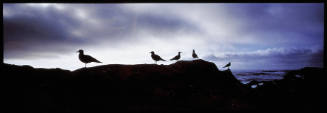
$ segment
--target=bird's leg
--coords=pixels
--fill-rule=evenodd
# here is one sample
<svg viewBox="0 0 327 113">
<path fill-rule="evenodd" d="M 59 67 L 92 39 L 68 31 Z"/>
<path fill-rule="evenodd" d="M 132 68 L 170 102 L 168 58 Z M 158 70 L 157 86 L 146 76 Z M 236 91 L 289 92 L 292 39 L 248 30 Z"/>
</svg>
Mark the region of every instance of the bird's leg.
<svg viewBox="0 0 327 113">
<path fill-rule="evenodd" d="M 86 62 L 85 64 L 85 69 L 86 67 Z"/>
</svg>

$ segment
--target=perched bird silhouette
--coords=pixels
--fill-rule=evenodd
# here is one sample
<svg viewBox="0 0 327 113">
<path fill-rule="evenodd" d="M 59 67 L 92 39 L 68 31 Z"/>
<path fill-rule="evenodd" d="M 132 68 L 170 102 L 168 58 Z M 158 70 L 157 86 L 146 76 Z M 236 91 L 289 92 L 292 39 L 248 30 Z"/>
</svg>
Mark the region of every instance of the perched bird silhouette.
<svg viewBox="0 0 327 113">
<path fill-rule="evenodd" d="M 99 63 L 103 63 L 99 61 L 91 56 L 87 55 L 84 55 L 84 51 L 81 49 L 76 52 L 79 52 L 79 60 L 84 63 L 85 63 L 85 67 L 86 69 L 86 64 L 89 63 L 94 62 Z"/>
<path fill-rule="evenodd" d="M 163 59 L 158 55 L 157 55 L 152 51 L 150 52 L 151 54 L 152 59 L 155 61 L 156 64 L 158 60 L 159 62 L 160 60 L 163 61 L 167 61 Z"/>
<path fill-rule="evenodd" d="M 194 58 L 198 58 L 197 53 L 196 55 L 194 48 L 193 50 L 192 57 Z"/>
<path fill-rule="evenodd" d="M 230 62 L 223 67 L 224 68 L 228 67 L 228 70 L 231 65 L 231 62 Z"/>
<path fill-rule="evenodd" d="M 170 58 L 171 62 L 173 60 L 179 60 L 181 56 L 180 57 L 180 53 L 182 53 L 183 52 L 178 52 L 178 55 L 177 55 L 171 59 Z"/>
</svg>

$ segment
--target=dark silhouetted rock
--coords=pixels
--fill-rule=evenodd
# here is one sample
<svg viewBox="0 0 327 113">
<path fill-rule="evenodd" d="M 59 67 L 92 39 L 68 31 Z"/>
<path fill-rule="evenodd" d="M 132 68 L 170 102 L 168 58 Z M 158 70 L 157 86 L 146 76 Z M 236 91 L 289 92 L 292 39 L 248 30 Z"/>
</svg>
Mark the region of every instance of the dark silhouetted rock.
<svg viewBox="0 0 327 113">
<path fill-rule="evenodd" d="M 261 110 L 263 111 L 268 109 L 272 112 L 280 111 L 287 112 L 306 112 L 319 111 L 323 106 L 319 104 L 323 101 L 318 102 L 322 97 L 322 93 L 321 89 L 322 87 L 322 83 L 321 79 L 323 75 L 326 75 L 326 70 L 319 68 L 310 67 L 306 67 L 299 70 L 288 71 L 285 75 L 283 79 L 279 80 L 269 81 L 263 81 L 263 85 L 259 86 L 251 91 L 251 93 L 249 97 L 251 101 L 255 104 L 257 103 L 257 107 L 259 111 Z"/>
<path fill-rule="evenodd" d="M 115 111 L 126 112 L 149 111 L 201 111 L 205 110 L 216 111 L 232 111 L 263 110 L 272 109 L 276 111 L 280 111 L 298 109 L 302 110 L 306 108 L 296 108 L 296 106 L 302 107 L 304 95 L 304 77 L 319 75 L 310 75 L 321 71 L 321 69 L 311 68 L 306 68 L 298 72 L 291 72 L 283 80 L 264 82 L 261 86 L 254 89 L 249 88 L 242 84 L 235 78 L 230 70 L 223 71 L 219 71 L 215 64 L 202 60 L 195 60 L 193 61 L 179 61 L 173 64 L 167 65 L 145 64 L 129 65 L 113 64 L 79 69 L 72 71 L 57 69 L 50 69 L 34 68 L 30 66 L 19 66 L 7 64 L 2 64 L 3 80 L 9 82 L 5 85 L 8 96 L 7 108 L 14 112 L 110 112 Z M 293 74 L 300 74 L 300 78 L 293 79 Z"/>
</svg>

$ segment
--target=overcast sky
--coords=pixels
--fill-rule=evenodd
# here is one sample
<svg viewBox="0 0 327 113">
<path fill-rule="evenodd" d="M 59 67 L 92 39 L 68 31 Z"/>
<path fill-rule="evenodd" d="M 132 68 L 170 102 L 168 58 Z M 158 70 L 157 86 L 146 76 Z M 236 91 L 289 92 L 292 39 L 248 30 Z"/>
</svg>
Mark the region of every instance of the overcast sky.
<svg viewBox="0 0 327 113">
<path fill-rule="evenodd" d="M 154 63 L 150 56 L 150 50 L 167 60 L 175 56 L 181 50 L 181 60 L 191 60 L 192 49 L 195 49 L 200 58 L 209 61 L 216 63 L 219 69 L 230 61 L 232 64 L 231 69 L 239 70 L 248 69 L 296 69 L 307 66 L 317 66 L 321 67 L 323 63 L 324 7 L 323 3 L 298 3 L 292 4 L 288 3 L 258 4 L 213 3 L 203 4 L 148 4 L 77 4 L 45 4 L 18 3 L 14 4 L 3 4 L 4 57 L 4 63 L 23 65 L 29 65 L 40 68 L 60 68 L 74 70 L 85 66 L 79 60 L 77 50 L 83 49 L 86 54 L 90 55 L 103 62 L 103 64 L 90 63 L 86 66 L 93 66 L 107 64 L 146 64 Z M 158 64 L 170 64 L 175 62 L 167 61 Z"/>
</svg>

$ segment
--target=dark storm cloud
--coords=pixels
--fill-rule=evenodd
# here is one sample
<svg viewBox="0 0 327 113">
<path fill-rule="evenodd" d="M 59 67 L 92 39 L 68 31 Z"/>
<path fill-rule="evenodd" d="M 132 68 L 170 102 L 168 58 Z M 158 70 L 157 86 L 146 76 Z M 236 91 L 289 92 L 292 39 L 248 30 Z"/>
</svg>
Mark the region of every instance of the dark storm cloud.
<svg viewBox="0 0 327 113">
<path fill-rule="evenodd" d="M 323 4 L 247 4 L 242 4 L 240 5 L 234 5 L 230 6 L 228 11 L 230 15 L 231 15 L 235 18 L 241 19 L 243 21 L 248 24 L 249 29 L 245 29 L 247 32 L 252 30 L 257 31 L 273 30 L 280 31 L 297 31 L 301 32 L 306 31 L 310 28 L 318 28 L 322 26 L 316 26 L 324 23 L 324 15 Z M 316 29 L 311 29 L 310 32 L 318 30 Z M 319 32 L 321 32 L 321 28 L 320 30 Z"/>
<path fill-rule="evenodd" d="M 117 4 L 104 4 L 106 5 L 89 6 L 88 9 L 91 9 L 92 18 L 95 18 L 99 20 L 104 27 L 108 29 L 97 29 L 97 31 L 93 31 L 92 35 L 96 37 L 102 37 L 106 35 L 113 41 L 120 41 L 118 42 L 124 41 L 124 37 L 128 39 L 133 38 L 132 36 L 136 35 L 140 32 L 145 31 L 149 34 L 154 34 L 161 37 L 155 37 L 160 38 L 166 35 L 170 35 L 180 31 L 185 32 L 197 32 L 199 31 L 193 23 L 189 23 L 182 19 L 177 17 L 173 17 L 170 15 L 157 15 L 150 13 L 137 13 L 128 9 Z M 140 38 L 139 36 L 135 38 Z M 168 36 L 164 38 L 169 38 Z"/>
<path fill-rule="evenodd" d="M 181 49 L 189 50 L 194 49 L 199 50 L 200 55 L 206 56 L 212 54 L 225 54 L 225 57 L 208 56 L 205 58 L 218 62 L 224 60 L 232 59 L 232 62 L 236 61 L 246 63 L 260 67 L 261 63 L 269 64 L 302 66 L 303 65 L 321 65 L 322 59 L 322 50 L 316 51 L 323 48 L 324 19 L 323 4 L 166 4 L 162 5 L 158 4 L 49 4 L 38 5 L 16 4 L 3 4 L 4 46 L 4 51 L 5 59 L 15 59 L 30 61 L 29 59 L 48 58 L 58 57 L 72 53 L 81 48 L 96 50 L 99 56 L 107 56 L 106 59 L 111 59 L 118 56 L 110 56 L 113 54 L 121 53 L 121 49 L 126 50 L 126 54 L 130 52 L 138 53 L 143 50 L 155 47 L 168 50 Z M 124 55 L 124 58 L 134 59 L 137 55 L 133 54 Z M 139 63 L 144 61 L 136 59 L 137 60 L 130 60 L 134 63 Z M 295 49 L 268 49 L 266 48 L 293 48 Z M 306 47 L 310 49 L 301 49 L 298 47 Z M 123 61 L 124 59 L 120 57 L 117 59 Z"/>
<path fill-rule="evenodd" d="M 228 11 L 230 16 L 235 19 L 243 22 L 242 25 L 237 33 L 243 36 L 259 37 L 257 39 L 258 41 L 263 40 L 261 41 L 271 42 L 273 46 L 280 45 L 293 44 L 298 46 L 302 44 L 311 44 L 309 45 L 319 44 L 322 40 L 324 28 L 323 29 L 324 21 L 324 15 L 323 4 L 237 4 L 224 6 L 229 9 Z M 282 39 L 284 41 L 278 41 Z M 295 41 L 297 43 L 291 43 Z"/>
<path fill-rule="evenodd" d="M 26 58 L 40 56 L 49 56 L 49 54 L 60 54 L 74 51 L 77 47 L 89 45 L 97 45 L 98 42 L 105 42 L 111 45 L 118 45 L 125 42 L 125 40 L 129 40 L 135 38 L 143 38 L 135 36 L 140 31 L 145 31 L 150 34 L 165 35 L 173 34 L 181 29 L 194 30 L 189 23 L 187 23 L 180 19 L 171 17 L 165 17 L 165 15 L 137 14 L 126 10 L 120 7 L 116 4 L 95 5 L 77 4 L 68 5 L 66 4 L 60 4 L 67 8 L 63 11 L 53 6 L 42 8 L 28 6 L 25 4 L 4 4 L 4 10 L 9 14 L 3 17 L 4 28 L 5 58 Z M 73 31 L 80 33 L 80 35 L 74 35 Z M 98 24 L 91 23 L 92 21 Z M 86 16 L 84 17 L 78 17 L 80 16 Z"/>
<path fill-rule="evenodd" d="M 71 13 L 78 13 L 78 9 L 81 12 L 87 13 L 86 17 L 85 18 L 87 19 L 82 19 L 76 18 L 76 20 L 80 20 L 80 24 L 82 24 L 82 25 L 79 29 L 80 32 L 83 32 L 83 36 L 88 37 L 87 41 L 88 40 L 91 40 L 97 42 L 101 41 L 100 42 L 104 39 L 108 40 L 108 44 L 113 44 L 118 43 L 123 41 L 123 39 L 130 35 L 133 31 L 133 21 L 130 20 L 134 18 L 130 13 L 125 11 L 121 8 L 120 8 L 118 4 L 74 4 L 70 5 L 67 5 L 67 9 L 70 10 L 74 10 L 76 11 Z M 86 23 L 90 21 L 96 21 L 98 25 L 91 25 L 95 23 Z M 69 16 L 71 15 L 67 15 L 65 16 Z"/>
<path fill-rule="evenodd" d="M 56 9 L 50 8 L 45 9 L 41 10 L 37 10 L 21 5 L 11 5 L 5 5 L 11 13 L 11 16 L 3 16 L 4 38 L 4 52 L 5 58 L 27 58 L 30 56 L 48 56 L 46 55 L 41 55 L 50 51 L 57 53 L 64 53 L 70 51 L 67 47 L 71 46 L 86 43 L 82 40 L 80 40 L 72 35 L 69 30 L 79 25 L 74 19 L 67 16 L 62 13 L 56 11 Z M 24 13 L 20 13 L 23 9 Z M 40 55 L 34 55 L 38 53 Z"/>
<path fill-rule="evenodd" d="M 156 30 L 156 33 L 171 33 L 175 32 L 179 30 L 182 30 L 186 32 L 198 32 L 199 30 L 197 27 L 186 21 L 181 19 L 172 17 L 160 16 L 148 14 L 149 15 L 140 16 L 138 19 L 138 23 L 139 23 L 144 27 L 145 27 L 150 30 Z"/>
</svg>

